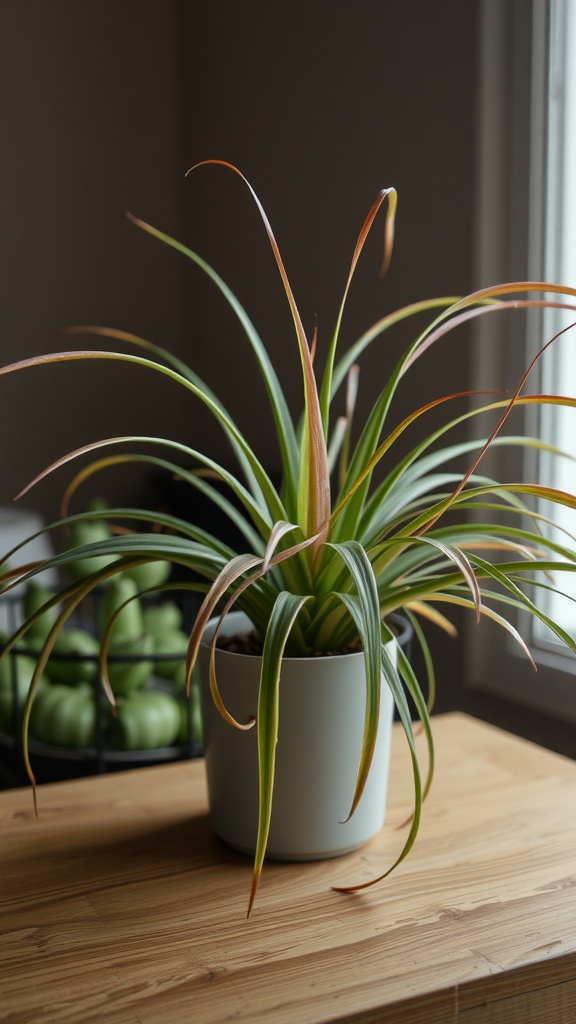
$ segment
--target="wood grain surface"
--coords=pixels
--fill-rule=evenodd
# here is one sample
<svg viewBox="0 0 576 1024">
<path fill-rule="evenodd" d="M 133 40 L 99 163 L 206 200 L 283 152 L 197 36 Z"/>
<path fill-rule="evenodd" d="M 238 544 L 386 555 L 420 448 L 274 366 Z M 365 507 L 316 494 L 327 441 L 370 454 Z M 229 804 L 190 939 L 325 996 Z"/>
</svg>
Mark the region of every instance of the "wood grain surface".
<svg viewBox="0 0 576 1024">
<path fill-rule="evenodd" d="M 267 862 L 251 919 L 245 919 L 251 874 L 250 860 L 225 848 L 212 834 L 207 815 L 203 762 L 195 761 L 45 786 L 39 790 L 39 821 L 35 820 L 29 789 L 0 793 L 0 1020 L 16 1024 L 153 1024 L 243 1024 L 317 1024 L 323 1022 L 382 1024 L 572 1024 L 576 1019 L 576 764 L 460 714 L 433 718 L 439 765 L 415 849 L 399 869 L 380 885 L 355 896 L 335 893 L 330 886 L 374 878 L 392 861 L 401 847 L 410 795 L 410 770 L 400 734 L 395 734 L 388 818 L 382 833 L 362 850 L 337 860 L 299 865 Z"/>
</svg>

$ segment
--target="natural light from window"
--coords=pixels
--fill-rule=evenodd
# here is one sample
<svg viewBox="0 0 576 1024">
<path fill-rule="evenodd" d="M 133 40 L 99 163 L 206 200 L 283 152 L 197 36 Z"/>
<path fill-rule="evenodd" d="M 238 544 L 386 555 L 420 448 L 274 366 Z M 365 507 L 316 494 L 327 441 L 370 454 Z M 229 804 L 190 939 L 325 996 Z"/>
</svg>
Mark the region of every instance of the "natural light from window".
<svg viewBox="0 0 576 1024">
<path fill-rule="evenodd" d="M 572 0 L 556 0 L 551 5 L 548 89 L 547 178 L 544 240 L 544 269 L 546 278 L 575 286 L 576 281 L 576 4 Z M 547 412 L 543 418 L 543 436 L 575 459 L 554 460 L 554 476 L 550 480 L 550 468 L 544 460 L 543 473 L 552 485 L 576 493 L 576 410 L 557 408 Z M 576 326 L 554 344 L 553 359 L 544 359 L 543 382 L 544 389 L 571 396 L 576 396 Z M 575 634 L 576 604 L 550 590 L 545 598 L 545 610 L 570 633 Z M 576 321 L 576 315 L 551 311 L 544 317 L 544 338 L 550 337 L 558 331 Z M 574 514 L 557 505 L 553 514 L 559 526 L 574 533 Z M 576 576 L 563 575 L 558 583 L 576 602 Z M 545 641 L 542 628 L 536 638 L 541 643 Z"/>
</svg>

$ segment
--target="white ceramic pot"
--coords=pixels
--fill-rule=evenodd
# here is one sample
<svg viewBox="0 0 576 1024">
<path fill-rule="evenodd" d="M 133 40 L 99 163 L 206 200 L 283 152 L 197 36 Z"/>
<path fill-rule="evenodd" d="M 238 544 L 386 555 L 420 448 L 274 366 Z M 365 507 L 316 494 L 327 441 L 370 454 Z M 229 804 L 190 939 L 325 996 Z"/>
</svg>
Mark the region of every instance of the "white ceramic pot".
<svg viewBox="0 0 576 1024">
<path fill-rule="evenodd" d="M 383 683 L 376 749 L 365 790 L 352 818 L 345 822 L 350 810 L 361 747 L 365 706 L 365 678 L 363 654 L 359 653 L 337 656 L 284 659 L 280 681 L 280 711 L 272 815 L 266 856 L 286 860 L 312 860 L 338 856 L 360 847 L 377 833 L 384 823 L 394 701 L 387 686 Z M 241 732 L 225 721 L 216 709 L 208 688 L 208 654 L 217 620 L 212 620 L 205 632 L 199 656 L 206 770 L 211 821 L 216 834 L 231 846 L 243 852 L 254 853 L 258 818 L 258 777 L 256 728 Z M 241 723 L 257 712 L 260 658 L 219 650 L 216 654 L 217 680 L 226 708 Z M 247 632 L 252 626 L 244 613 L 235 612 L 227 616 L 221 632 L 225 635 Z"/>
</svg>

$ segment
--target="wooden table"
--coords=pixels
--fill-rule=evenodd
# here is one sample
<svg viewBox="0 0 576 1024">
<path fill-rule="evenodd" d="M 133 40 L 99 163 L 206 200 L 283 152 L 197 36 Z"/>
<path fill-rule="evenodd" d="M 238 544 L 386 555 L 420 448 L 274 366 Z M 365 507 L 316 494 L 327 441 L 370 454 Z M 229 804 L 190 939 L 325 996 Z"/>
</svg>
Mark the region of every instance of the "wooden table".
<svg viewBox="0 0 576 1024">
<path fill-rule="evenodd" d="M 330 886 L 373 878 L 399 851 L 410 790 L 409 771 L 401 736 L 395 735 L 388 822 L 380 836 L 358 853 L 322 864 L 266 864 L 252 917 L 245 918 L 252 863 L 214 839 L 207 819 L 203 762 L 197 761 L 45 786 L 39 790 L 40 821 L 35 822 L 29 790 L 13 790 L 0 795 L 0 1020 L 16 1024 L 224 1024 L 309 1024 L 313 1022 L 423 1024 L 567 1024 L 576 1021 L 576 763 L 455 713 L 434 719 L 439 766 L 419 837 L 411 855 L 388 880 L 360 895 L 336 894 Z"/>
</svg>

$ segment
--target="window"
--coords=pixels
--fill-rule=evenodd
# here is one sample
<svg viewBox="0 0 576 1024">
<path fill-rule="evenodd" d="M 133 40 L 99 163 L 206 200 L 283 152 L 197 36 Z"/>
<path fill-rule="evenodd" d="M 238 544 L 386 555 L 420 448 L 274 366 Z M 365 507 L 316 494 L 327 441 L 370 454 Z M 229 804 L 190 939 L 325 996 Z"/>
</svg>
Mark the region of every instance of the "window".
<svg viewBox="0 0 576 1024">
<path fill-rule="evenodd" d="M 555 0 L 550 6 L 549 28 L 548 117 L 545 129 L 547 158 L 545 195 L 546 199 L 542 257 L 546 278 L 568 283 L 576 282 L 576 141 L 574 129 L 576 125 L 576 8 L 572 0 Z M 542 380 L 545 388 L 574 396 L 576 392 L 576 343 L 572 332 L 555 343 L 551 359 L 543 365 Z M 570 409 L 547 410 L 542 419 L 543 436 L 564 450 L 575 452 L 576 419 Z M 545 609 L 568 631 L 574 631 L 576 620 L 576 604 L 549 593 Z M 542 469 L 544 477 L 558 487 L 575 492 L 575 465 L 567 461 L 552 467 L 544 459 Z M 574 315 L 548 310 L 544 317 L 545 336 L 551 336 L 574 321 Z M 573 518 L 558 508 L 556 515 L 559 525 L 573 530 Z M 576 599 L 576 578 L 563 581 L 563 587 Z M 549 647 L 541 629 L 536 634 L 540 644 Z"/>
<path fill-rule="evenodd" d="M 482 7 L 481 88 L 479 118 L 478 285 L 520 278 L 576 283 L 576 5 L 572 0 L 513 0 L 505 4 L 484 0 Z M 475 630 L 469 631 L 469 683 L 474 687 L 576 722 L 576 660 L 541 624 L 529 618 L 518 624 L 539 666 L 534 674 L 521 651 L 504 636 L 488 646 Z M 535 348 L 573 320 L 557 311 L 546 311 L 511 327 L 508 320 L 500 337 L 489 337 L 483 323 L 478 326 L 476 377 L 480 386 L 492 386 L 499 373 L 517 380 Z M 539 387 L 543 390 L 576 395 L 576 330 L 550 348 L 541 363 Z M 537 419 L 531 413 L 524 428 L 576 456 L 576 412 L 549 408 Z M 556 486 L 576 493 L 576 462 L 532 455 L 528 473 Z M 536 591 L 534 599 L 572 635 L 576 634 L 576 603 L 549 592 Z M 555 514 L 557 525 L 574 532 L 574 517 L 546 506 L 545 515 Z M 564 573 L 560 584 L 576 599 L 576 575 L 567 581 Z"/>
</svg>

